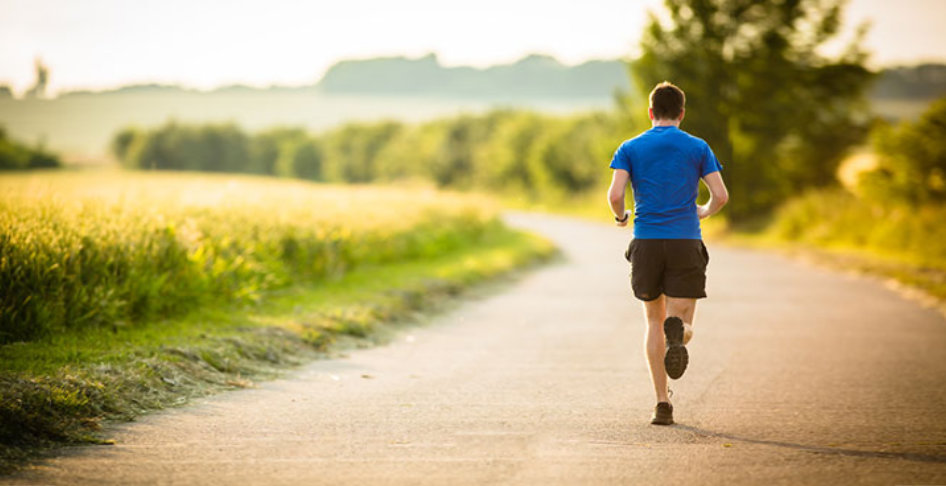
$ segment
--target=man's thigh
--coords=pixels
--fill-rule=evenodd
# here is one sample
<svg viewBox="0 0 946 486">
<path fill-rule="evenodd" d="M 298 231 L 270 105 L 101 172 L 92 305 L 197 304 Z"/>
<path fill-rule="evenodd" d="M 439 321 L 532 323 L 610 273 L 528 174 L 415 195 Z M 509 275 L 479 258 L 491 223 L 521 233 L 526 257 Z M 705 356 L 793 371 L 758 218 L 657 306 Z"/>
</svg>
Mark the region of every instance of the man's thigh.
<svg viewBox="0 0 946 486">
<path fill-rule="evenodd" d="M 633 239 L 630 244 L 625 256 L 631 265 L 631 283 L 635 297 L 645 302 L 657 299 L 664 293 L 665 254 L 663 240 L 647 239 Z"/>
<path fill-rule="evenodd" d="M 701 240 L 683 239 L 679 240 L 666 240 L 666 264 L 663 275 L 663 292 L 669 297 L 685 299 L 696 299 L 706 297 L 705 289 L 706 273 L 709 257 L 704 244 Z"/>
</svg>

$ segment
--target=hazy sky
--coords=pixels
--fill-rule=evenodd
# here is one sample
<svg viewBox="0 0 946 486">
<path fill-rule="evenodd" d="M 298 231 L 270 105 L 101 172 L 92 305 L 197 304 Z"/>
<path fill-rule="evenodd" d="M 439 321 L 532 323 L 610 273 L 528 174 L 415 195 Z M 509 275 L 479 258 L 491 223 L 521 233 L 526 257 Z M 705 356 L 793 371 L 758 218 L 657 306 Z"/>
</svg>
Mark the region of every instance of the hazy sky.
<svg viewBox="0 0 946 486">
<path fill-rule="evenodd" d="M 486 65 L 510 62 L 535 51 L 550 54 L 571 65 L 588 59 L 630 56 L 646 20 L 646 9 L 660 6 L 662 0 L 481 0 L 462 3 L 439 0 L 0 0 L 0 82 L 21 92 L 33 82 L 33 59 L 39 55 L 51 69 L 51 90 L 112 87 L 124 84 L 149 82 L 176 83 L 201 88 L 237 83 L 264 86 L 271 84 L 309 84 L 317 80 L 332 63 L 340 59 L 395 55 L 419 56 L 434 51 L 445 65 Z M 846 24 L 851 26 L 869 18 L 874 24 L 866 43 L 875 53 L 875 66 L 931 60 L 946 61 L 946 0 L 850 0 Z"/>
</svg>

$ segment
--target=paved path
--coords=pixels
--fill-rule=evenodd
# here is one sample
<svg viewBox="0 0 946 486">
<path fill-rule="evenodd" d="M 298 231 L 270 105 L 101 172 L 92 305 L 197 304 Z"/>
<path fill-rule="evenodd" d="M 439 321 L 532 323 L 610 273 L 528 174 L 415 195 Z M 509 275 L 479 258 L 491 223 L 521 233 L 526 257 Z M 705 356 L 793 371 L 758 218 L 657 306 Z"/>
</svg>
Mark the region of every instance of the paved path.
<svg viewBox="0 0 946 486">
<path fill-rule="evenodd" d="M 58 458 L 0 484 L 360 484 L 676 484 L 946 484 L 946 322 L 939 314 L 902 299 L 877 283 L 803 266 L 774 255 L 711 246 L 709 299 L 699 305 L 689 371 L 674 387 L 677 426 L 661 428 L 647 424 L 654 403 L 641 351 L 642 319 L 638 304 L 630 298 L 623 252 L 629 234 L 614 227 L 545 216 L 510 215 L 511 222 L 547 235 L 562 247 L 568 259 L 530 274 L 498 295 L 470 302 L 426 327 L 410 329 L 391 345 L 352 353 L 350 358 L 313 363 L 284 379 L 262 384 L 258 389 L 223 394 L 185 408 L 154 415 L 117 429 L 118 446 L 69 448 Z"/>
</svg>

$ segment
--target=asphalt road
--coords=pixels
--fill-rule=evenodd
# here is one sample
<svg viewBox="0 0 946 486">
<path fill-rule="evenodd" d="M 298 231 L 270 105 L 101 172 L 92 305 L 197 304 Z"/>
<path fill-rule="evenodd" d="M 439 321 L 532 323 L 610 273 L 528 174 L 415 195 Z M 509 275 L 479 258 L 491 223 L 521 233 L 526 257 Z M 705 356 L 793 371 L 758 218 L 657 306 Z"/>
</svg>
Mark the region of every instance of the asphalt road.
<svg viewBox="0 0 946 486">
<path fill-rule="evenodd" d="M 673 383 L 676 425 L 668 428 L 648 425 L 654 401 L 642 352 L 643 319 L 638 303 L 631 298 L 623 254 L 630 233 L 613 227 L 548 216 L 509 215 L 511 223 L 540 232 L 560 244 L 566 260 L 537 270 L 488 297 L 470 301 L 426 326 L 407 329 L 391 345 L 352 352 L 348 358 L 316 362 L 284 378 L 141 419 L 116 429 L 117 446 L 67 448 L 61 455 L 0 484 L 307 484 L 564 484 L 766 484 L 946 484 L 946 321 L 940 314 L 899 297 L 880 283 L 810 267 L 766 253 L 710 246 L 709 298 L 698 305 L 690 367 L 682 379 Z"/>
</svg>

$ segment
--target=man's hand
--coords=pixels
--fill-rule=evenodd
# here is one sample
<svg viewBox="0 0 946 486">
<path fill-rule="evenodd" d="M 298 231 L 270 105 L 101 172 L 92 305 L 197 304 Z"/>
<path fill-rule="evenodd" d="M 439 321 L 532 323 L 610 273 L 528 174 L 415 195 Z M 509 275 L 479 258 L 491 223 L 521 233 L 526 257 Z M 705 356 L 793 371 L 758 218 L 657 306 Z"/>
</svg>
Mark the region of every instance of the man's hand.
<svg viewBox="0 0 946 486">
<path fill-rule="evenodd" d="M 704 219 L 710 216 L 712 214 L 709 212 L 709 208 L 708 205 L 698 205 L 697 207 L 697 211 L 698 217 L 700 220 Z"/>
<path fill-rule="evenodd" d="M 628 223 L 630 220 L 630 215 L 631 211 L 627 208 L 624 213 L 624 220 L 623 222 L 619 221 L 615 221 L 616 226 L 621 227 L 626 227 Z"/>
<path fill-rule="evenodd" d="M 702 180 L 709 190 L 710 194 L 710 199 L 705 205 L 697 206 L 697 213 L 700 220 L 704 219 L 718 212 L 728 201 L 729 197 L 728 192 L 719 171 L 705 175 Z"/>
</svg>

